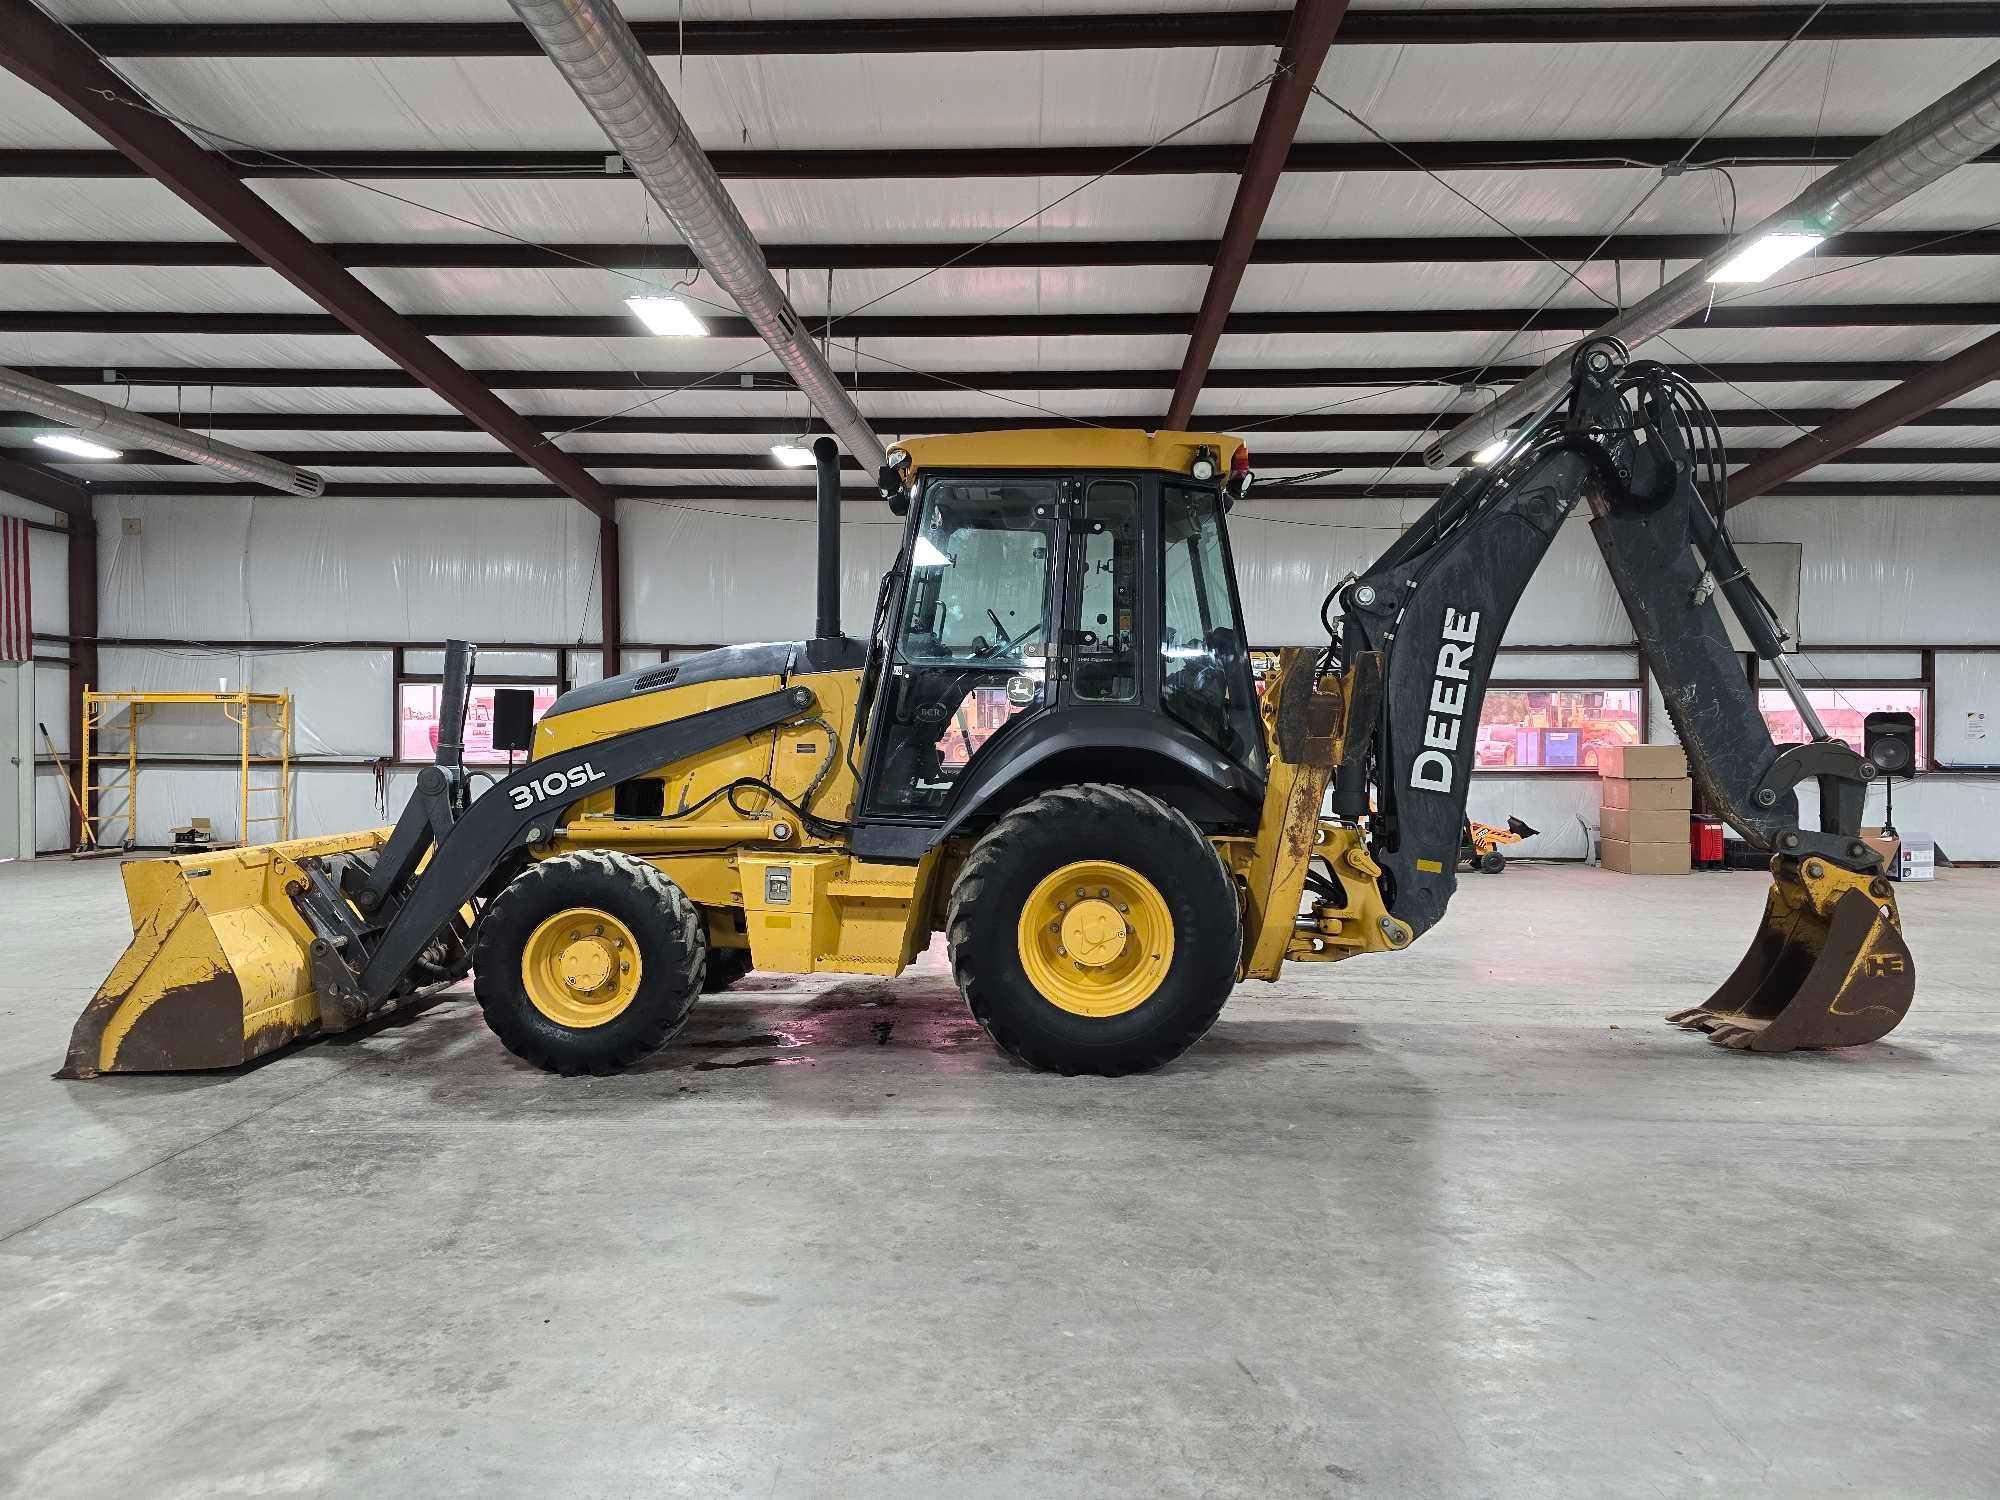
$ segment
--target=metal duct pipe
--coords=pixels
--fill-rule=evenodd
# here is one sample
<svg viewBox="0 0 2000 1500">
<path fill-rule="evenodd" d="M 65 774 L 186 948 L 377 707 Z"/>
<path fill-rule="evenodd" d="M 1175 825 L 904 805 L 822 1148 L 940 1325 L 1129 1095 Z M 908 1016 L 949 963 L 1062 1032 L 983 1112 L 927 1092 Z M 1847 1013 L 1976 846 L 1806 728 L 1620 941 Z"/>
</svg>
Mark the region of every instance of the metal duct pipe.
<svg viewBox="0 0 2000 1500">
<path fill-rule="evenodd" d="M 307 497 L 319 496 L 326 486 L 323 476 L 246 449 L 194 435 L 182 427 L 110 405 L 10 369 L 0 368 L 0 402 L 45 416 L 79 432 L 161 452 L 191 463 L 207 466 L 236 479 Z"/>
<path fill-rule="evenodd" d="M 508 0 L 518 16 L 567 81 L 706 270 L 726 290 L 781 361 L 823 420 L 868 474 L 887 463 L 883 446 L 822 356 L 799 314 L 773 279 L 763 253 L 645 53 L 612 0 Z"/>
<path fill-rule="evenodd" d="M 1993 64 L 1810 185 L 1787 205 L 1599 329 L 1593 337 L 1614 336 L 1632 347 L 1673 327 L 1706 305 L 1711 295 L 1708 275 L 1733 253 L 1769 233 L 1783 229 L 1801 230 L 1829 237 L 1849 231 L 1965 163 L 2000 145 L 2000 64 Z M 1446 467 L 1487 445 L 1543 405 L 1568 382 L 1569 355 L 1566 349 L 1482 412 L 1467 418 L 1425 451 L 1430 467 Z"/>
</svg>

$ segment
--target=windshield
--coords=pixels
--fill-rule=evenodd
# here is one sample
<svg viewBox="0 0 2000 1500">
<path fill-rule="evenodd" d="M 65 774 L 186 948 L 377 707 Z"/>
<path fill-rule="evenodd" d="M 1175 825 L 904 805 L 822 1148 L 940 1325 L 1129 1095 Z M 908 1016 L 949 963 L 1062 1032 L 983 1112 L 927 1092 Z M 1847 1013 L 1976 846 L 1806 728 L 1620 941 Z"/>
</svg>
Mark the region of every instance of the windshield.
<svg viewBox="0 0 2000 1500">
<path fill-rule="evenodd" d="M 967 663 L 1016 667 L 1045 659 L 1048 630 L 1049 560 L 1057 498 L 1053 482 L 937 481 L 925 488 L 923 519 L 912 546 L 898 657 L 910 666 Z"/>
</svg>

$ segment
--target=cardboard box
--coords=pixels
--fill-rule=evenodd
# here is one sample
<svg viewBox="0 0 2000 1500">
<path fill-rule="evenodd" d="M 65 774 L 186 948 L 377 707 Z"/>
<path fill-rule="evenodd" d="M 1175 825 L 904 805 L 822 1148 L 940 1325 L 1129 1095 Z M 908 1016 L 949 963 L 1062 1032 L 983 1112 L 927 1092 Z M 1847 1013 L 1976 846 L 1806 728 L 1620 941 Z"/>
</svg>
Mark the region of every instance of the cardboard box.
<svg viewBox="0 0 2000 1500">
<path fill-rule="evenodd" d="M 1690 849 L 1685 836 L 1680 841 L 1669 843 L 1629 842 L 1607 839 L 1601 840 L 1601 858 L 1604 869 L 1627 874 L 1689 874 L 1691 867 Z"/>
<path fill-rule="evenodd" d="M 1635 745 L 1606 747 L 1599 751 L 1598 768 L 1601 776 L 1607 779 L 1640 780 L 1644 779 L 1673 780 L 1688 778 L 1688 769 L 1684 752 L 1678 744 L 1665 745 Z"/>
<path fill-rule="evenodd" d="M 1600 832 L 1603 839 L 1627 843 L 1653 843 L 1688 842 L 1690 835 L 1690 814 L 1684 810 L 1637 810 L 1607 806 L 1600 810 Z"/>
<path fill-rule="evenodd" d="M 1894 879 L 1899 866 L 1900 840 L 1897 836 L 1885 834 L 1881 828 L 1864 828 L 1860 832 L 1861 840 L 1883 858 L 1885 874 Z"/>
<path fill-rule="evenodd" d="M 1602 807 L 1635 811 L 1677 811 L 1686 814 L 1692 807 L 1692 781 L 1684 778 L 1677 780 L 1639 780 L 1605 779 L 1601 784 Z"/>
<path fill-rule="evenodd" d="M 1935 879 L 1935 842 L 1926 835 L 1913 834 L 1902 837 L 1898 862 L 1895 868 L 1895 878 L 1901 881 L 1929 881 Z"/>
</svg>

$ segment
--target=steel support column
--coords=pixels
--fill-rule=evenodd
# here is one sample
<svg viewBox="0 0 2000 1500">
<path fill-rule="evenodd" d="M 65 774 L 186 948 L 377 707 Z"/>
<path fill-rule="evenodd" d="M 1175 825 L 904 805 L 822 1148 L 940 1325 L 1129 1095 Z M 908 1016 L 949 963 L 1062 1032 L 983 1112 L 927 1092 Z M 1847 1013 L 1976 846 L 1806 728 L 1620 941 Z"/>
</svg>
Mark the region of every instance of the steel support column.
<svg viewBox="0 0 2000 1500">
<path fill-rule="evenodd" d="M 601 611 L 602 677 L 616 676 L 620 669 L 623 634 L 622 627 L 622 569 L 619 527 L 614 515 L 599 517 L 599 590 Z"/>
</svg>

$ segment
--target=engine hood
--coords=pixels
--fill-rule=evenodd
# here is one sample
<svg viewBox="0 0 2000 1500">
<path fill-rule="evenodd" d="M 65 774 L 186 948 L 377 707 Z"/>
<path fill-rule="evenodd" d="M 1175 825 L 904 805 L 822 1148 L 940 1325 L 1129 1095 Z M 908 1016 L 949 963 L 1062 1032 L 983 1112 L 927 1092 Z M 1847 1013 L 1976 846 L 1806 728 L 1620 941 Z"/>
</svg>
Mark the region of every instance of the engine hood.
<svg viewBox="0 0 2000 1500">
<path fill-rule="evenodd" d="M 862 641 L 840 638 L 807 642 L 753 643 L 721 647 L 671 662 L 637 669 L 582 686 L 561 695 L 542 717 L 549 718 L 653 692 L 735 678 L 801 675 L 836 670 L 853 670 L 865 665 L 866 645 Z"/>
</svg>

